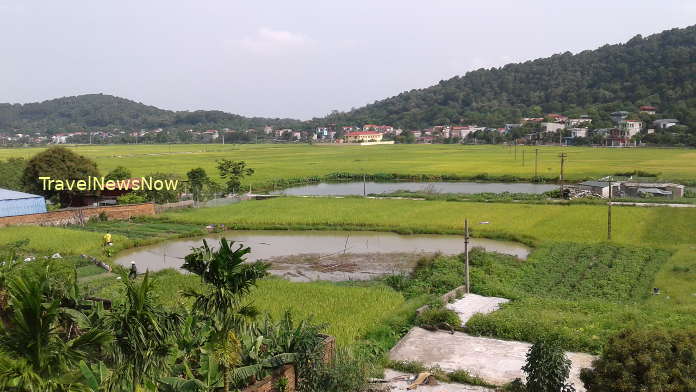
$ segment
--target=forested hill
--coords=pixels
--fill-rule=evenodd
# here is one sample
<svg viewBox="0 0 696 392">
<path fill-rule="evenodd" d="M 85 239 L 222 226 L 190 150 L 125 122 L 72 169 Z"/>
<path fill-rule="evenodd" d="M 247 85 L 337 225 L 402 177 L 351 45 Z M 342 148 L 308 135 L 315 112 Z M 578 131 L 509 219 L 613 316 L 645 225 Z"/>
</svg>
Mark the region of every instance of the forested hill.
<svg viewBox="0 0 696 392">
<path fill-rule="evenodd" d="M 558 112 L 571 115 L 590 114 L 594 118 L 601 117 L 608 118 L 608 113 L 618 110 L 636 111 L 638 105 L 657 106 L 660 114 L 678 119 L 696 129 L 696 25 L 683 29 L 675 29 L 647 37 L 636 36 L 625 44 L 610 45 L 576 54 L 566 53 L 518 64 L 510 64 L 500 68 L 478 70 L 447 80 L 429 88 L 412 90 L 349 112 L 333 114 L 317 121 L 344 124 L 382 123 L 407 128 L 416 128 L 453 123 L 474 124 L 495 126 L 518 121 L 520 117 L 536 117 L 543 113 Z"/>
<path fill-rule="evenodd" d="M 250 118 L 218 111 L 173 112 L 118 97 L 101 94 L 89 94 L 77 96 L 60 98 L 37 103 L 17 104 L 0 104 L 0 131 L 20 132 L 39 131 L 60 132 L 99 128 L 141 129 L 164 128 L 204 128 L 208 127 L 237 129 L 262 128 L 267 125 L 290 127 L 300 124 L 299 120 L 284 119 Z"/>
</svg>

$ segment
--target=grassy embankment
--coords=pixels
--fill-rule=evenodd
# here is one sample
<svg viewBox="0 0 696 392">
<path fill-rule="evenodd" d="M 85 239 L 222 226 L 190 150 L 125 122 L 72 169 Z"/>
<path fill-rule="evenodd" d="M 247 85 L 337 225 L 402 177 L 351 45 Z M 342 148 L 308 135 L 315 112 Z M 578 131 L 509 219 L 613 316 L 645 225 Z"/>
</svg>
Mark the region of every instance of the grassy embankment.
<svg viewBox="0 0 696 392">
<path fill-rule="evenodd" d="M 155 172 L 171 172 L 184 176 L 191 168 L 202 167 L 211 175 L 217 175 L 216 160 L 223 158 L 246 161 L 257 173 L 247 181 L 256 189 L 260 187 L 271 188 L 276 184 L 320 179 L 332 173 L 372 174 L 377 175 L 381 173 L 396 174 L 404 178 L 436 178 L 444 176 L 453 179 L 531 179 L 534 175 L 534 146 L 518 147 L 516 160 L 513 148 L 502 146 L 417 145 L 356 146 L 324 145 L 262 145 L 146 145 L 72 146 L 76 151 L 95 160 L 103 174 L 119 165 L 130 168 L 134 175 L 144 175 Z M 660 174 L 661 178 L 693 182 L 696 177 L 696 151 L 687 149 L 605 149 L 577 147 L 539 147 L 538 176 L 550 179 L 558 178 L 560 163 L 557 155 L 562 151 L 567 153 L 566 179 L 571 180 L 595 178 L 617 173 L 639 171 Z M 30 157 L 42 150 L 40 147 L 19 149 L 0 149 L 0 160 L 12 157 Z M 522 155 L 526 156 L 523 164 Z"/>
</svg>

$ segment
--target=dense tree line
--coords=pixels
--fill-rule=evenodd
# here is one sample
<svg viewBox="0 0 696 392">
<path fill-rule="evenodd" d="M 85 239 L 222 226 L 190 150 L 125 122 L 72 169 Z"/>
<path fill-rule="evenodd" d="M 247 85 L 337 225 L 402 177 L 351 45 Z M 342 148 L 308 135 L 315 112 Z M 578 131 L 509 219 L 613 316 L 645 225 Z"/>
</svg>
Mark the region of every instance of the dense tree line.
<svg viewBox="0 0 696 392">
<path fill-rule="evenodd" d="M 432 87 L 412 90 L 348 112 L 335 112 L 325 118 L 313 120 L 318 123 L 361 124 L 370 122 L 387 124 L 407 129 L 413 129 L 446 124 L 476 124 L 496 127 L 518 122 L 521 117 L 541 117 L 545 113 L 560 112 L 570 116 L 590 115 L 596 124 L 610 124 L 610 112 L 621 110 L 637 112 L 639 105 L 657 106 L 660 116 L 677 118 L 692 130 L 696 130 L 696 25 L 688 28 L 671 30 L 645 38 L 639 35 L 624 44 L 607 45 L 595 50 L 573 54 L 569 52 L 518 64 L 510 64 L 500 68 L 481 69 L 443 81 Z"/>
<path fill-rule="evenodd" d="M 131 130 L 135 129 L 176 128 L 184 129 L 225 128 L 237 129 L 262 128 L 266 125 L 282 127 L 292 127 L 302 123 L 298 120 L 287 119 L 251 118 L 219 111 L 188 111 L 176 112 L 161 109 L 122 98 L 101 94 L 89 94 L 80 96 L 66 97 L 36 103 L 18 104 L 0 103 L 0 131 L 15 131 L 20 133 L 35 132 L 59 133 L 69 131 L 108 129 L 120 129 Z"/>
</svg>

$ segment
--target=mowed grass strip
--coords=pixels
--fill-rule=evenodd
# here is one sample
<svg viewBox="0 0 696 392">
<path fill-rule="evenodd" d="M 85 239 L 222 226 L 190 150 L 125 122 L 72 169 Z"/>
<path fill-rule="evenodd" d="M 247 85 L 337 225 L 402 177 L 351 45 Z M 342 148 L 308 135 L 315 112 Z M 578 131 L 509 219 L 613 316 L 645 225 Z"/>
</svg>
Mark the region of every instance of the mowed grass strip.
<svg viewBox="0 0 696 392">
<path fill-rule="evenodd" d="M 114 145 L 100 146 L 92 145 L 68 146 L 77 152 L 95 160 L 103 174 L 118 166 L 130 167 L 134 175 L 143 175 L 155 172 L 171 172 L 184 176 L 191 168 L 202 167 L 211 175 L 216 175 L 216 159 L 244 160 L 257 172 L 247 183 L 255 186 L 272 184 L 273 180 L 322 176 L 337 172 L 362 173 L 395 173 L 405 175 L 453 175 L 465 177 L 487 174 L 494 177 L 509 176 L 532 178 L 535 172 L 535 149 L 539 150 L 538 175 L 548 178 L 557 178 L 560 170 L 559 152 L 568 153 L 565 170 L 566 179 L 596 178 L 621 172 L 642 171 L 659 174 L 663 178 L 693 181 L 696 177 L 696 151 L 687 149 L 614 149 L 575 147 L 517 147 L 517 160 L 513 149 L 506 146 L 494 145 L 465 146 L 459 145 L 395 145 L 373 146 L 323 145 L 275 145 L 271 144 L 249 145 L 183 145 Z M 0 159 L 15 157 L 29 158 L 44 148 L 17 148 L 13 149 L 0 149 Z M 524 164 L 521 157 L 524 151 L 525 157 Z"/>
</svg>

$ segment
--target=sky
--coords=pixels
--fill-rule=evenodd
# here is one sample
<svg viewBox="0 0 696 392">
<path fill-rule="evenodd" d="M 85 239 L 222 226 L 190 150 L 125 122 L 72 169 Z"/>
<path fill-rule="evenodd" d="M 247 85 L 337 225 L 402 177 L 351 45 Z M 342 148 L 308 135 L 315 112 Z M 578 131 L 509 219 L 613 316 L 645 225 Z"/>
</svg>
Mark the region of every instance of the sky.
<svg viewBox="0 0 696 392">
<path fill-rule="evenodd" d="M 324 116 L 333 110 L 345 111 L 416 88 L 423 88 L 471 70 L 530 60 L 568 51 L 577 52 L 626 41 L 637 34 L 647 35 L 696 23 L 696 0 L 604 0 L 600 1 L 516 0 L 403 0 L 245 1 L 223 0 L 0 0 L 0 102 L 23 103 L 89 93 L 111 94 L 170 110 L 220 110 L 248 116 L 308 118 Z"/>
</svg>

